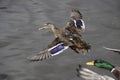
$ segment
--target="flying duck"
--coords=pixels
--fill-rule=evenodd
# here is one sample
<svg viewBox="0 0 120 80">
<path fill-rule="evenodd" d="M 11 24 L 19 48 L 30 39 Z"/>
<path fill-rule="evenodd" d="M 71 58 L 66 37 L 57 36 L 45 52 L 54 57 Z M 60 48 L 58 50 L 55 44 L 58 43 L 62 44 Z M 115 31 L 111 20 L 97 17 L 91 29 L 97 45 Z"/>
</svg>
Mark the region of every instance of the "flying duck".
<svg viewBox="0 0 120 80">
<path fill-rule="evenodd" d="M 90 50 L 91 46 L 84 41 L 82 40 L 80 36 L 75 36 L 71 34 L 70 33 L 69 31 L 64 28 L 60 29 L 55 26 L 55 25 L 51 23 L 47 23 L 45 24 L 40 28 L 38 29 L 41 30 L 50 28 L 54 34 L 55 38 L 55 40 L 48 45 L 48 48 L 42 51 L 36 55 L 31 58 L 30 60 L 35 61 L 37 61 L 45 59 L 51 56 L 54 56 L 62 52 L 68 48 L 70 48 L 76 52 L 76 53 L 80 53 L 78 52 L 81 51 L 84 53 L 88 52 Z"/>
<path fill-rule="evenodd" d="M 117 67 L 106 61 L 97 59 L 95 60 L 93 60 L 86 63 L 88 65 L 95 66 L 101 68 L 103 68 L 107 70 L 111 71 L 111 74 L 112 72 L 114 76 L 119 80 L 120 80 L 120 67 Z"/>
<path fill-rule="evenodd" d="M 83 67 L 82 68 L 80 64 L 79 67 L 75 70 L 77 70 L 77 76 L 83 78 L 85 80 L 115 80 L 115 79 L 111 77 L 106 75 L 102 75 L 95 72 L 89 69 Z"/>
</svg>

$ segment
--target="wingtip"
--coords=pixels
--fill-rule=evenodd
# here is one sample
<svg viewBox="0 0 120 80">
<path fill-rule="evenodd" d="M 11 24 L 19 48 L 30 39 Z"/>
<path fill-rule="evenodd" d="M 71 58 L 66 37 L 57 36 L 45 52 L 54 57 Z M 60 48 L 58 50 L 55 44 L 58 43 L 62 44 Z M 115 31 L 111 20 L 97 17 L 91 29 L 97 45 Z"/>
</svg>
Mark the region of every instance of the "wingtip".
<svg viewBox="0 0 120 80">
<path fill-rule="evenodd" d="M 28 57 L 26 58 L 30 61 L 41 61 L 43 60 L 36 57 L 38 56 L 34 56 L 32 57 Z"/>
<path fill-rule="evenodd" d="M 108 47 L 103 46 L 102 48 L 106 49 Z"/>
</svg>

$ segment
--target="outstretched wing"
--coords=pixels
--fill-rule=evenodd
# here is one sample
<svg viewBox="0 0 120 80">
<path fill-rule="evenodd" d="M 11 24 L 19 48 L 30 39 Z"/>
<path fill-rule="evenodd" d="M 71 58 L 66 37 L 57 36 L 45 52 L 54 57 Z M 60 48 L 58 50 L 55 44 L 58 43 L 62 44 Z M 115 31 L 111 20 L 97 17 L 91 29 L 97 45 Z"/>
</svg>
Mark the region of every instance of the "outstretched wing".
<svg viewBox="0 0 120 80">
<path fill-rule="evenodd" d="M 83 40 L 82 37 L 75 35 L 73 36 L 72 37 L 73 40 L 71 40 L 72 44 L 73 42 L 75 46 L 76 45 L 78 49 L 82 51 L 84 53 L 88 52 L 91 48 L 91 45 L 87 43 L 85 43 L 87 42 Z"/>
<path fill-rule="evenodd" d="M 36 55 L 30 58 L 31 61 L 37 61 L 49 58 L 49 57 L 54 56 L 59 54 L 68 48 L 69 46 L 64 45 L 64 43 L 60 42 L 56 43 L 58 42 L 56 42 L 55 41 L 56 41 L 56 39 L 53 43 L 52 41 L 53 44 L 55 42 L 56 44 L 52 45 L 51 44 L 51 48 L 49 44 L 49 48 L 42 51 Z"/>
<path fill-rule="evenodd" d="M 67 25 L 76 27 L 79 32 L 86 30 L 85 29 L 85 24 L 83 20 L 82 19 L 82 15 L 80 11 L 76 9 L 73 9 L 70 14 L 70 20 L 67 24 Z"/>
<path fill-rule="evenodd" d="M 104 49 L 116 52 L 120 54 L 120 49 L 116 49 L 105 47 L 103 47 Z"/>
<path fill-rule="evenodd" d="M 78 76 L 84 79 L 85 80 L 116 80 L 111 77 L 106 75 L 101 75 L 89 69 L 81 67 L 80 65 L 79 68 L 75 69 L 77 70 L 77 76 Z"/>
<path fill-rule="evenodd" d="M 73 9 L 70 14 L 70 18 L 74 20 L 78 20 L 82 19 L 82 15 L 80 11 L 76 9 Z"/>
<path fill-rule="evenodd" d="M 54 39 L 48 46 L 48 48 L 50 48 L 62 42 L 58 37 Z"/>
</svg>

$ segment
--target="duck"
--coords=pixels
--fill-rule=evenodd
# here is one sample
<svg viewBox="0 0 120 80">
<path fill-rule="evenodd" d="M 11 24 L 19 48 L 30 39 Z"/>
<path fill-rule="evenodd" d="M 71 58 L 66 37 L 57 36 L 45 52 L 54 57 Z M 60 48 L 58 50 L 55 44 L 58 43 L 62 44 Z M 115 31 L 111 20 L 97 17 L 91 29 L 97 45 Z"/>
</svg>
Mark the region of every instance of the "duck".
<svg viewBox="0 0 120 80">
<path fill-rule="evenodd" d="M 90 50 L 91 46 L 85 42 L 86 41 L 81 40 L 81 37 L 72 35 L 73 34 L 69 34 L 71 33 L 63 27 L 62 29 L 57 28 L 54 24 L 50 23 L 45 23 L 41 28 L 40 26 L 39 30 L 47 29 L 51 29 L 54 35 L 55 39 L 49 44 L 47 48 L 36 55 L 30 58 L 30 60 L 34 61 L 38 61 L 41 60 L 46 59 L 51 56 L 54 56 L 59 54 L 65 50 L 69 48 L 70 48 L 76 52 L 76 53 L 80 53 L 78 52 L 81 51 L 84 53 L 88 52 Z"/>
<path fill-rule="evenodd" d="M 72 27 L 74 27 L 77 31 L 77 32 L 81 33 L 79 32 L 84 32 L 85 28 L 85 25 L 82 14 L 79 10 L 75 9 L 72 9 L 70 13 L 70 19 L 67 23 L 67 26 Z"/>
<path fill-rule="evenodd" d="M 78 48 L 82 50 L 87 51 L 91 48 L 91 46 L 85 42 L 82 38 L 83 37 L 77 36 L 76 36 L 70 33 L 72 32 L 69 31 L 65 29 L 67 28 L 64 28 L 64 27 L 60 29 L 55 26 L 55 25 L 51 23 L 47 23 L 43 25 L 44 26 L 38 29 L 40 30 L 45 29 L 49 29 L 50 28 L 54 34 L 55 38 L 59 38 L 60 40 L 65 42 L 66 43 L 70 46 L 72 45 L 73 46 L 74 45 Z"/>
<path fill-rule="evenodd" d="M 116 49 L 103 46 L 104 49 L 115 52 L 119 54 L 120 54 L 120 49 Z"/>
<path fill-rule="evenodd" d="M 96 72 L 87 68 L 83 67 L 80 65 L 79 66 L 76 70 L 77 72 L 77 76 L 80 77 L 85 80 L 115 80 L 115 79 L 107 75 L 103 75 L 99 74 Z"/>
<path fill-rule="evenodd" d="M 112 65 L 112 64 L 104 60 L 99 59 L 95 59 L 97 60 L 94 60 L 86 62 L 86 64 L 91 66 L 95 66 L 99 68 L 102 68 L 108 70 L 112 73 L 113 73 L 114 76 L 119 80 L 120 80 L 120 67 Z"/>
</svg>

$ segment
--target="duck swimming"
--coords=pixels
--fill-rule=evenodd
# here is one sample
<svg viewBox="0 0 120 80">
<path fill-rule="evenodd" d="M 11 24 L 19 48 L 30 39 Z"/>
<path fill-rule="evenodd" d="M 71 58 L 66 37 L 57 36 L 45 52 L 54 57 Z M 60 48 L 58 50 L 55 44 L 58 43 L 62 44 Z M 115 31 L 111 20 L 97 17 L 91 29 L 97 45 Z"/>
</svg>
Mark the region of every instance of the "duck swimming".
<svg viewBox="0 0 120 80">
<path fill-rule="evenodd" d="M 48 48 L 42 51 L 38 54 L 32 57 L 30 60 L 37 61 L 45 59 L 51 56 L 57 55 L 58 54 L 62 52 L 68 48 L 70 48 L 76 52 L 76 53 L 80 53 L 78 52 L 81 51 L 84 53 L 88 51 L 91 47 L 90 45 L 85 42 L 86 41 L 81 40 L 81 37 L 72 35 L 71 33 L 70 35 L 70 32 L 64 28 L 60 29 L 56 27 L 55 26 L 55 25 L 51 23 L 47 23 L 45 24 L 40 28 L 38 29 L 41 30 L 50 28 L 54 34 L 55 38 L 55 40 L 48 45 Z"/>
<path fill-rule="evenodd" d="M 96 60 L 90 61 L 85 64 L 89 65 L 94 66 L 101 68 L 107 69 L 108 70 L 112 72 L 110 73 L 113 73 L 115 77 L 119 80 L 120 80 L 120 67 L 116 67 L 110 63 L 106 61 L 97 59 Z"/>
<path fill-rule="evenodd" d="M 89 69 L 83 67 L 82 68 L 80 64 L 79 67 L 75 70 L 77 70 L 77 76 L 83 78 L 85 80 L 115 80 L 115 79 L 109 76 L 105 75 L 101 75 Z"/>
</svg>

